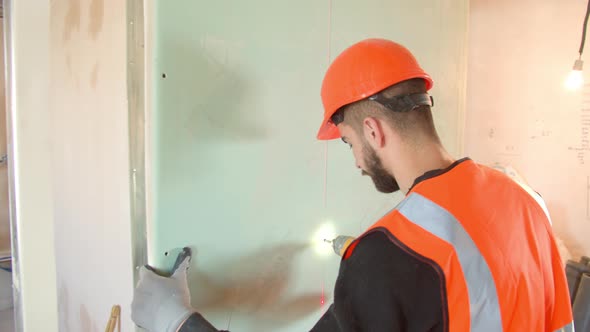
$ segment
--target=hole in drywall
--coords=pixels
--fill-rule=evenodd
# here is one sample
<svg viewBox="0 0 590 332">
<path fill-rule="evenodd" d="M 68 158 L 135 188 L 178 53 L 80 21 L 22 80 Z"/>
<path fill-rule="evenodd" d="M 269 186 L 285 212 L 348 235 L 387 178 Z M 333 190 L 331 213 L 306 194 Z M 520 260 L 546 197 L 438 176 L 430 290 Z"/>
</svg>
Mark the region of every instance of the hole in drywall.
<svg viewBox="0 0 590 332">
<path fill-rule="evenodd" d="M 166 78 L 166 73 L 162 73 L 162 78 Z"/>
<path fill-rule="evenodd" d="M 164 255 L 167 256 L 169 255 L 169 252 L 165 252 Z"/>
</svg>

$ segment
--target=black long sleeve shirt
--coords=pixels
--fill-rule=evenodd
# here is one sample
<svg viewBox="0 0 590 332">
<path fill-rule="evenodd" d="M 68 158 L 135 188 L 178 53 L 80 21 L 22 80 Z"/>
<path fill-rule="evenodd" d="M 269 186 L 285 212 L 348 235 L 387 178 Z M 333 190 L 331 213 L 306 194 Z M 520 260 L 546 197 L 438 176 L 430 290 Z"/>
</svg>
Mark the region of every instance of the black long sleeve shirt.
<svg viewBox="0 0 590 332">
<path fill-rule="evenodd" d="M 335 289 L 334 303 L 313 328 L 312 332 L 337 331 L 345 332 L 376 331 L 406 331 L 410 332 L 447 331 L 447 316 L 444 275 L 433 263 L 404 246 L 385 230 L 374 230 L 361 239 L 350 257 L 342 261 Z"/>
</svg>

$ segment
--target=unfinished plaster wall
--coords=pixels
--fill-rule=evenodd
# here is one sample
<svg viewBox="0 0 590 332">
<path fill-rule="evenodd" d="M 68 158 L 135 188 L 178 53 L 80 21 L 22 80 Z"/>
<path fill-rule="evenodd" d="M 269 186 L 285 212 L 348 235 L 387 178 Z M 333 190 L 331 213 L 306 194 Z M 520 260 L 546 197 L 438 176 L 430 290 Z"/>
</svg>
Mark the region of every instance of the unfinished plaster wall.
<svg viewBox="0 0 590 332">
<path fill-rule="evenodd" d="M 51 125 L 55 215 L 55 236 L 59 322 L 59 331 L 102 331 L 106 325 L 112 304 L 122 304 L 123 331 L 132 331 L 129 307 L 133 291 L 130 234 L 128 124 L 126 78 L 126 2 L 118 0 L 62 0 L 52 2 L 50 17 L 51 53 Z"/>
</svg>

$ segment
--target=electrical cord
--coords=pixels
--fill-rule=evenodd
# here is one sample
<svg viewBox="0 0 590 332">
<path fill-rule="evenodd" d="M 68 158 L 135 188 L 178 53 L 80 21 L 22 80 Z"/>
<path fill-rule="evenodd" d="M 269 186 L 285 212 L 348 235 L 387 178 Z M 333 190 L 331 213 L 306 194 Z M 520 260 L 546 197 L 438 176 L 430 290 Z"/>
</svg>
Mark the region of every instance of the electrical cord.
<svg viewBox="0 0 590 332">
<path fill-rule="evenodd" d="M 583 26 L 583 30 L 582 37 L 579 50 L 580 60 L 584 49 L 586 36 L 587 26 L 590 15 L 590 0 L 588 2 L 588 3 L 585 17 Z"/>
</svg>

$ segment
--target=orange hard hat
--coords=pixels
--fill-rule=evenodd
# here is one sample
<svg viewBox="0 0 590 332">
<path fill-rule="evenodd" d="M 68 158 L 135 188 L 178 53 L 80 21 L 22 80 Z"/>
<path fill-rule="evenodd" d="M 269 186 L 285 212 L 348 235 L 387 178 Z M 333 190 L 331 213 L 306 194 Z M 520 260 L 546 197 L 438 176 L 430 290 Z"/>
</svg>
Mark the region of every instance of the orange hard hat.
<svg viewBox="0 0 590 332">
<path fill-rule="evenodd" d="M 339 138 L 340 134 L 338 129 L 331 120 L 332 115 L 343 106 L 369 97 L 393 85 L 409 79 L 420 78 L 425 79 L 427 91 L 434 85 L 430 76 L 421 68 L 413 55 L 404 46 L 385 39 L 367 39 L 353 45 L 341 53 L 332 63 L 326 73 L 322 84 L 321 95 L 324 108 L 324 119 L 317 135 L 319 140 L 327 140 Z"/>
</svg>

